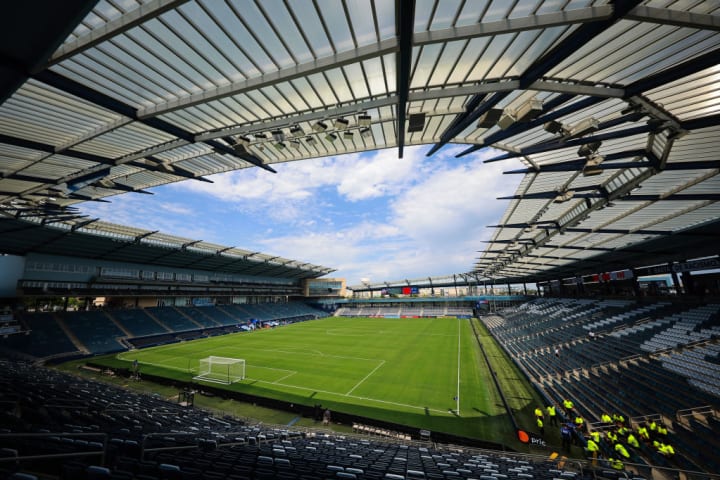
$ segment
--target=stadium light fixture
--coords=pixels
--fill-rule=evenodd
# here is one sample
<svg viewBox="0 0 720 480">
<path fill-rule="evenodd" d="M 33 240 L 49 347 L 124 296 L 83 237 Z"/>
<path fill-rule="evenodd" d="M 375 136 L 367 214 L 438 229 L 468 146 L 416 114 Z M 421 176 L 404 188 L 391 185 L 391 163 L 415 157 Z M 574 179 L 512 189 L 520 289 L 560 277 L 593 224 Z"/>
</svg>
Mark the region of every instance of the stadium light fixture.
<svg viewBox="0 0 720 480">
<path fill-rule="evenodd" d="M 372 117 L 366 113 L 364 112 L 358 116 L 357 119 L 358 126 L 363 127 L 368 127 L 371 125 Z"/>
<path fill-rule="evenodd" d="M 571 138 L 580 137 L 586 135 L 595 131 L 599 128 L 599 121 L 593 118 L 588 118 L 571 127 L 568 132 L 567 138 Z"/>
<path fill-rule="evenodd" d="M 283 131 L 278 129 L 273 131 L 272 132 L 273 139 L 277 142 L 281 142 L 285 139 L 285 135 Z"/>
<path fill-rule="evenodd" d="M 312 129 L 316 132 L 320 133 L 325 131 L 328 127 L 327 124 L 321 121 L 317 121 L 313 126 Z"/>
<path fill-rule="evenodd" d="M 535 98 L 533 98 L 523 103 L 514 113 L 514 116 L 517 122 L 527 122 L 532 120 L 538 117 L 542 113 L 543 101 L 539 100 Z"/>
<path fill-rule="evenodd" d="M 337 135 L 333 133 L 330 133 L 325 136 L 325 140 L 330 141 L 328 142 L 333 142 L 337 140 Z"/>
<path fill-rule="evenodd" d="M 573 198 L 574 194 L 574 191 L 565 191 L 563 192 L 558 192 L 558 195 L 555 197 L 554 202 L 557 203 L 562 203 L 568 201 Z"/>
<path fill-rule="evenodd" d="M 490 128 L 496 125 L 500 119 L 503 113 L 503 109 L 495 109 L 493 108 L 481 115 L 477 123 L 477 128 Z"/>
<path fill-rule="evenodd" d="M 354 133 L 351 131 L 348 131 L 344 132 L 343 136 L 345 140 L 353 140 L 354 136 Z"/>
<path fill-rule="evenodd" d="M 315 137 L 309 136 L 308 135 L 305 140 L 307 144 L 312 145 L 316 143 L 316 141 Z"/>
<path fill-rule="evenodd" d="M 256 133 L 254 134 L 253 134 L 256 140 L 267 140 L 268 137 L 267 134 L 263 133 Z"/>
<path fill-rule="evenodd" d="M 280 151 L 285 149 L 286 147 L 286 145 L 282 142 L 278 142 L 274 144 L 275 148 Z"/>
<path fill-rule="evenodd" d="M 249 137 L 245 136 L 239 136 L 234 140 L 236 140 L 236 144 L 245 146 L 249 145 L 251 141 Z"/>
<path fill-rule="evenodd" d="M 369 128 L 364 128 L 360 130 L 360 133 L 361 137 L 366 138 L 371 138 L 372 136 L 372 132 L 371 128 L 367 127 Z"/>
<path fill-rule="evenodd" d="M 291 140 L 287 145 L 291 148 L 297 150 L 298 150 L 300 146 L 300 142 L 296 140 Z"/>
<path fill-rule="evenodd" d="M 334 121 L 334 128 L 340 131 L 347 129 L 349 125 L 349 121 L 344 118 L 340 117 L 341 118 L 336 118 Z"/>
<path fill-rule="evenodd" d="M 591 154 L 588 158 L 582 172 L 584 176 L 592 176 L 601 174 L 604 171 L 599 166 L 604 160 L 604 156 L 597 154 Z"/>
<path fill-rule="evenodd" d="M 497 123 L 497 126 L 501 129 L 505 130 L 514 124 L 516 120 L 513 114 L 506 110 L 504 110 Z"/>
<path fill-rule="evenodd" d="M 298 138 L 299 138 L 305 135 L 305 133 L 301 127 L 296 125 L 290 129 L 290 133 L 293 137 Z"/>
<path fill-rule="evenodd" d="M 578 150 L 578 155 L 580 156 L 587 157 L 592 155 L 596 153 L 600 147 L 602 143 L 601 141 L 596 141 L 587 144 L 583 144 Z"/>
<path fill-rule="evenodd" d="M 564 125 L 560 122 L 553 120 L 552 121 L 546 122 L 543 126 L 544 130 L 550 133 L 558 135 L 567 135 L 567 130 Z"/>
</svg>

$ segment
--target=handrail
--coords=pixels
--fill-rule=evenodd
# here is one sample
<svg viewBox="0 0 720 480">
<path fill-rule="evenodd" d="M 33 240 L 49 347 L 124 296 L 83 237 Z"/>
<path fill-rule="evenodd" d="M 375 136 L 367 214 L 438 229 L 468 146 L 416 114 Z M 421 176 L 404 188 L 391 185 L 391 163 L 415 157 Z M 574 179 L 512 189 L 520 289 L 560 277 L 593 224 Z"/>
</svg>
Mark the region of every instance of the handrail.
<svg viewBox="0 0 720 480">
<path fill-rule="evenodd" d="M 105 465 L 106 453 L 107 455 L 108 433 L 77 433 L 55 432 L 49 432 L 47 433 L 6 433 L 0 434 L 0 441 L 7 439 L 18 439 L 27 438 L 38 439 L 54 437 L 93 437 L 102 439 L 102 450 L 83 451 L 55 454 L 25 455 L 20 455 L 9 457 L 0 457 L 0 463 L 9 461 L 13 462 L 31 460 L 36 460 L 58 458 L 70 458 L 101 455 L 101 464 Z"/>
</svg>

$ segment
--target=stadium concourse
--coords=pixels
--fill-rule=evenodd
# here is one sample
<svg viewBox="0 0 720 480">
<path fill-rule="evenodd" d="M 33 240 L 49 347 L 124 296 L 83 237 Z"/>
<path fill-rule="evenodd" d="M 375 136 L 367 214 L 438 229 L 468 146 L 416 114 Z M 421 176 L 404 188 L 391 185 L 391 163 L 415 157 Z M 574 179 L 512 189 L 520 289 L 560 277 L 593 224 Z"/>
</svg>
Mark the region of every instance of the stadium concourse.
<svg viewBox="0 0 720 480">
<path fill-rule="evenodd" d="M 4 3 L 0 17 L 0 329 L 0 476 L 17 479 L 390 479 L 718 478 L 720 449 L 718 441 L 720 266 L 720 169 L 719 8 L 716 2 L 615 1 L 273 0 L 36 0 Z M 470 324 L 480 352 L 485 332 L 514 363 L 541 398 L 537 418 L 509 407 L 515 389 L 493 374 L 509 418 L 525 438 L 547 448 L 540 457 L 438 444 L 415 430 L 412 441 L 241 422 L 47 368 L 55 362 L 204 338 L 364 311 L 377 317 L 444 317 Z M 402 158 L 407 145 L 429 145 L 430 157 L 450 144 L 463 146 L 457 157 L 483 155 L 484 162 L 516 162 L 504 173 L 523 177 L 486 241 L 477 240 L 481 256 L 467 271 L 446 276 L 353 285 L 347 302 L 345 280 L 325 277 L 335 269 L 254 251 L 86 217 L 77 207 L 83 202 L 107 202 L 117 195 L 152 194 L 151 188 L 179 181 L 212 182 L 210 175 L 253 168 L 272 176 L 278 163 L 391 148 Z M 562 427 L 543 414 L 554 405 Z"/>
</svg>

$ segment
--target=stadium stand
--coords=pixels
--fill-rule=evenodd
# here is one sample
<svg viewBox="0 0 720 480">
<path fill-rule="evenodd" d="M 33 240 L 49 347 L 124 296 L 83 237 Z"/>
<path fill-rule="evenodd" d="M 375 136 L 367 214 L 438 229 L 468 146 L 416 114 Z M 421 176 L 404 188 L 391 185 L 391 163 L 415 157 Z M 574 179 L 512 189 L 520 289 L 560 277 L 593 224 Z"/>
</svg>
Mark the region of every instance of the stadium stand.
<svg viewBox="0 0 720 480">
<path fill-rule="evenodd" d="M 143 309 L 122 309 L 76 312 L 23 314 L 22 318 L 29 328 L 27 334 L 11 335 L 0 339 L 0 348 L 7 351 L 36 358 L 59 356 L 105 353 L 124 350 L 130 346 L 140 348 L 215 335 L 239 332 L 237 325 L 251 322 L 251 312 L 262 313 L 261 321 L 294 322 L 324 317 L 329 314 L 301 302 L 284 303 L 271 303 L 253 306 L 228 305 L 221 307 L 154 307 Z M 127 345 L 117 342 L 117 338 L 127 341 Z"/>
<path fill-rule="evenodd" d="M 297 430 L 280 427 L 247 424 L 231 417 L 217 418 L 200 409 L 188 409 L 154 395 L 148 396 L 22 362 L 0 361 L 0 397 L 5 401 L 11 399 L 17 409 L 2 411 L 3 433 L 0 442 L 3 456 L 10 455 L 17 460 L 0 463 L 0 474 L 3 478 L 118 479 L 156 480 L 167 479 L 206 479 L 211 480 L 344 478 L 349 479 L 462 478 L 501 479 L 590 479 L 581 462 L 568 461 L 564 471 L 545 458 L 453 447 L 352 435 L 339 435 L 313 429 Z M 50 457 L 42 462 L 23 460 L 25 456 L 44 454 Z"/>
<path fill-rule="evenodd" d="M 167 329 L 162 326 L 146 313 L 145 309 L 129 309 L 125 310 L 118 310 L 105 312 L 120 323 L 127 330 L 131 333 L 133 337 L 141 337 L 150 335 L 154 335 L 167 332 Z"/>
<path fill-rule="evenodd" d="M 562 405 L 564 400 L 572 399 L 574 407 L 573 413 L 602 428 L 602 412 L 619 412 L 635 426 L 644 424 L 646 418 L 656 418 L 670 431 L 661 441 L 678 446 L 688 446 L 669 459 L 645 443 L 630 452 L 633 461 L 641 462 L 647 459 L 654 465 L 696 470 L 716 471 L 717 462 L 705 452 L 714 452 L 715 435 L 708 435 L 708 428 L 691 429 L 692 423 L 678 423 L 679 412 L 692 411 L 707 405 L 717 405 L 720 400 L 718 352 L 718 333 L 720 329 L 720 304 L 643 303 L 596 300 L 558 299 L 539 299 L 515 308 L 507 309 L 499 316 L 487 316 L 484 323 L 518 365 L 535 384 L 551 404 Z M 602 446 L 607 456 L 612 456 L 611 447 L 616 443 L 603 439 Z M 706 425 L 714 424 L 712 416 Z M 702 444 L 711 446 L 703 451 Z"/>
<path fill-rule="evenodd" d="M 127 335 L 119 328 L 115 324 L 104 312 L 98 311 L 80 311 L 78 312 L 68 312 L 57 315 L 72 332 L 83 345 L 92 353 L 97 354 L 123 350 L 124 348 L 116 339 Z"/>
<path fill-rule="evenodd" d="M 38 314 L 24 314 L 20 317 L 29 329 L 26 333 L 8 336 L 5 340 L 0 340 L 0 344 L 3 348 L 19 352 L 23 352 L 33 357 L 42 358 L 67 354 L 79 353 L 78 349 L 57 322 L 55 314 L 51 313 L 42 313 Z"/>
<path fill-rule="evenodd" d="M 174 307 L 150 307 L 146 309 L 152 316 L 156 318 L 164 325 L 172 331 L 177 332 L 191 330 L 195 330 L 202 327 L 198 323 L 194 322 L 189 318 L 182 314 Z"/>
</svg>

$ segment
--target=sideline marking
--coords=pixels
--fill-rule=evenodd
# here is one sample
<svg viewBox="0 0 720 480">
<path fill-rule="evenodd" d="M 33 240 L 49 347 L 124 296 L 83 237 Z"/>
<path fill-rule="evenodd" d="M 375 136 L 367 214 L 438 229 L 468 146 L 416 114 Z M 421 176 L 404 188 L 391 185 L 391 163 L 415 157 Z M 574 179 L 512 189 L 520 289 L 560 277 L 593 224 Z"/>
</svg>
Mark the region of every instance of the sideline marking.
<svg viewBox="0 0 720 480">
<path fill-rule="evenodd" d="M 456 411 L 458 416 L 460 416 L 460 376 L 461 354 L 461 350 L 460 352 L 461 344 L 461 330 L 462 324 L 460 323 L 460 319 L 458 319 L 458 356 L 457 379 L 456 404 Z"/>
<path fill-rule="evenodd" d="M 341 393 L 319 389 L 299 386 L 268 381 L 246 377 L 246 380 L 251 380 L 260 383 L 274 384 L 286 387 L 315 392 L 347 397 L 379 403 L 400 406 L 424 411 L 426 410 L 436 412 L 441 414 L 448 415 L 447 410 L 443 410 L 421 406 L 406 404 L 395 402 L 353 395 L 345 395 Z"/>
<path fill-rule="evenodd" d="M 381 363 L 376 366 L 371 372 L 362 379 L 344 395 L 348 396 L 359 386 L 382 366 L 385 364 L 385 360 L 381 360 Z"/>
</svg>

